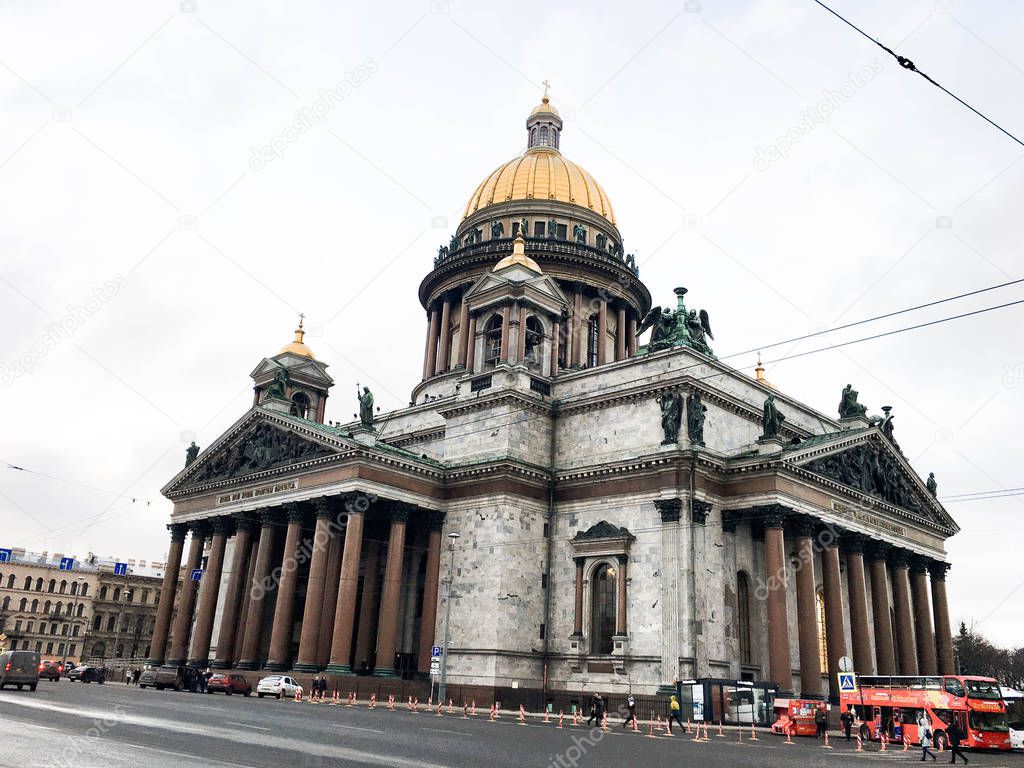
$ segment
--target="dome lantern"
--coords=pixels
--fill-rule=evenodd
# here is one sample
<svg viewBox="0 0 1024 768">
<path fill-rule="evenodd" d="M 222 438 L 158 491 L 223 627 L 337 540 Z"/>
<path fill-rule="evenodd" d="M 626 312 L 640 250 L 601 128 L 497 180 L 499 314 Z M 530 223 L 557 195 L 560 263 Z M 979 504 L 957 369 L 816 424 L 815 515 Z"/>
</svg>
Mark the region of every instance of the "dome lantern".
<svg viewBox="0 0 1024 768">
<path fill-rule="evenodd" d="M 558 151 L 560 134 L 563 124 L 556 108 L 551 105 L 548 93 L 549 83 L 545 79 L 544 84 L 545 88 L 541 103 L 532 110 L 526 122 L 528 137 L 528 150 L 537 149 L 544 149 Z"/>
</svg>

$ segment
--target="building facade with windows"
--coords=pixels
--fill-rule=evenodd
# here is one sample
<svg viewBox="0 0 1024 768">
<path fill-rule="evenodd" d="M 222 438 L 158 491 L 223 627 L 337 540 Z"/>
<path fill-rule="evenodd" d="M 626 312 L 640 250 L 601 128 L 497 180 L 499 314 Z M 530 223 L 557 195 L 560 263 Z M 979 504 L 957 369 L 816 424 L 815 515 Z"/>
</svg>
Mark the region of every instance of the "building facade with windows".
<svg viewBox="0 0 1024 768">
<path fill-rule="evenodd" d="M 84 559 L 58 553 L 34 553 L 12 548 L 10 559 L 0 563 L 0 635 L 4 636 L 3 648 L 11 650 L 35 650 L 43 659 L 64 660 L 75 663 L 106 663 L 116 659 L 143 658 L 147 655 L 163 576 L 163 565 L 128 560 L 128 575 L 114 576 L 115 561 L 90 555 Z M 73 563 L 64 571 L 60 565 L 69 558 Z"/>
<path fill-rule="evenodd" d="M 449 682 L 477 687 L 654 692 L 683 677 L 774 681 L 780 689 L 817 697 L 834 693 L 836 661 L 847 654 L 863 674 L 952 672 L 944 541 L 959 529 L 898 447 L 891 413 L 869 418 L 848 387 L 841 417 L 824 413 L 771 387 L 759 366 L 752 377 L 715 358 L 707 315 L 686 308 L 686 289 L 676 288 L 671 306 L 657 308 L 622 240 L 609 198 L 592 175 L 562 155 L 562 120 L 546 97 L 528 117 L 526 152 L 490 172 L 472 194 L 461 222 L 419 287 L 419 303 L 427 318 L 422 373 L 407 407 L 385 415 L 375 413 L 365 392 L 356 424 L 324 421 L 331 379 L 298 330 L 294 341 L 253 370 L 254 405 L 162 489 L 173 503 L 169 568 L 202 571 L 199 582 L 164 578 L 151 659 L 247 670 L 377 674 L 426 673 L 451 599 Z"/>
</svg>

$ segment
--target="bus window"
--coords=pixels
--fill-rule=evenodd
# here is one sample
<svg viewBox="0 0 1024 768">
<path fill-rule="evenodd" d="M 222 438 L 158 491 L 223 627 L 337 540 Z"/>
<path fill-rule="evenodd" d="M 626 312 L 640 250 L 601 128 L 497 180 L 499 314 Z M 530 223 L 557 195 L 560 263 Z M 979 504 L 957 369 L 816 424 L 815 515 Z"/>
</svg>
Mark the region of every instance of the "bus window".
<svg viewBox="0 0 1024 768">
<path fill-rule="evenodd" d="M 932 713 L 945 724 L 943 725 L 949 726 L 952 718 L 952 710 L 948 709 L 940 709 L 932 709 Z"/>
<path fill-rule="evenodd" d="M 964 687 L 960 680 L 953 678 L 947 678 L 944 679 L 945 691 L 950 694 L 957 697 L 963 697 L 965 693 Z"/>
<path fill-rule="evenodd" d="M 971 729 L 983 731 L 994 732 L 1008 733 L 1008 726 L 1005 713 L 970 711 L 968 723 Z"/>
<path fill-rule="evenodd" d="M 942 690 L 942 678 L 938 677 L 928 677 L 924 679 L 924 688 L 928 690 Z"/>
<path fill-rule="evenodd" d="M 984 681 L 968 680 L 966 683 L 968 697 L 975 699 L 1002 700 L 1002 695 L 997 683 Z"/>
</svg>

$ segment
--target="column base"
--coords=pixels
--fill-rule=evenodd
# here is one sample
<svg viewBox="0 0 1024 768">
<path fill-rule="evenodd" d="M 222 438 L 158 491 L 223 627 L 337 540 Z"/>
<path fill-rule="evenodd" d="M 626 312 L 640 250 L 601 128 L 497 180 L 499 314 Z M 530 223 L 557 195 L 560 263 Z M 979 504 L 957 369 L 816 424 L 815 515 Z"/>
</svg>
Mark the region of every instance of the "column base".
<svg viewBox="0 0 1024 768">
<path fill-rule="evenodd" d="M 663 696 L 668 696 L 675 695 L 677 691 L 676 687 L 674 685 L 666 684 L 661 684 L 656 691 L 656 695 Z"/>
<path fill-rule="evenodd" d="M 211 661 L 207 658 L 208 659 L 191 659 L 187 662 L 187 666 L 204 668 L 211 666 Z"/>
<path fill-rule="evenodd" d="M 164 665 L 164 659 L 150 658 L 145 661 L 148 666 L 156 666 L 158 667 Z"/>
<path fill-rule="evenodd" d="M 293 667 L 294 671 L 308 673 L 315 673 L 321 671 L 321 666 L 315 662 L 296 662 Z"/>
<path fill-rule="evenodd" d="M 271 672 L 285 672 L 290 670 L 291 668 L 289 664 L 281 662 L 268 661 L 264 666 L 264 670 Z"/>
<path fill-rule="evenodd" d="M 220 659 L 216 659 L 211 662 L 211 669 L 228 669 L 232 668 L 232 662 L 229 660 Z"/>
<path fill-rule="evenodd" d="M 259 668 L 258 662 L 250 660 L 242 660 L 237 662 L 235 666 L 236 669 L 244 671 L 253 671 Z"/>
<path fill-rule="evenodd" d="M 162 665 L 171 666 L 182 666 L 186 663 L 185 659 L 166 659 Z"/>
<path fill-rule="evenodd" d="M 329 674 L 339 676 L 354 676 L 355 674 L 349 664 L 335 664 L 331 663 L 326 668 L 326 672 Z"/>
<path fill-rule="evenodd" d="M 379 667 L 374 670 L 373 675 L 375 677 L 395 678 L 399 676 L 396 670 L 392 668 L 383 668 Z"/>
</svg>

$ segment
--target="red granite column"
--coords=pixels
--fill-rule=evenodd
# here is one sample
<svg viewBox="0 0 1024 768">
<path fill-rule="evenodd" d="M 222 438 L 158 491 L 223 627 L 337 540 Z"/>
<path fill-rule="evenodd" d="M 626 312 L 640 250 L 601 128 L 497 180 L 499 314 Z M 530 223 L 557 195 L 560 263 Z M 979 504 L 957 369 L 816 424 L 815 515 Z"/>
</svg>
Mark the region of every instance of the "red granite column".
<svg viewBox="0 0 1024 768">
<path fill-rule="evenodd" d="M 466 359 L 466 367 L 469 372 L 474 370 L 476 340 L 476 317 L 470 317 L 468 326 L 467 337 L 468 345 Z"/>
<path fill-rule="evenodd" d="M 401 588 L 406 527 L 409 514 L 408 508 L 403 505 L 394 507 L 391 511 L 391 524 L 384 581 L 380 605 L 376 660 L 374 675 L 379 676 L 391 677 L 396 676 L 394 664 L 400 593 Z"/>
<path fill-rule="evenodd" d="M 574 611 L 574 620 L 573 637 L 583 637 L 582 631 L 584 618 L 583 594 L 584 590 L 584 575 L 585 557 L 575 557 L 575 588 Z"/>
<path fill-rule="evenodd" d="M 870 567 L 877 675 L 891 676 L 896 674 L 896 667 L 888 586 L 888 579 L 885 558 L 890 546 L 881 542 L 874 542 L 868 553 L 871 562 Z"/>
<path fill-rule="evenodd" d="M 509 305 L 505 305 L 502 310 L 502 334 L 500 350 L 500 357 L 499 362 L 508 362 L 510 338 L 510 313 L 511 309 Z"/>
<path fill-rule="evenodd" d="M 445 516 L 444 512 L 432 512 L 430 518 L 430 528 L 428 544 L 422 610 L 421 615 L 419 645 L 417 657 L 418 672 L 429 673 L 431 655 L 430 651 L 434 643 L 439 583 L 439 572 L 443 525 Z"/>
<path fill-rule="evenodd" d="M 219 518 L 212 522 L 212 540 L 207 565 L 200 584 L 197 616 L 190 664 L 203 668 L 209 666 L 209 656 L 214 618 L 218 601 L 227 536 L 230 529 L 230 520 Z"/>
<path fill-rule="evenodd" d="M 896 623 L 897 650 L 899 662 L 899 675 L 917 675 L 918 671 L 910 597 L 908 577 L 908 569 L 910 553 L 901 549 L 893 549 L 890 559 L 891 569 L 890 575 L 893 583 L 893 593 Z"/>
<path fill-rule="evenodd" d="M 928 559 L 915 555 L 911 560 L 910 575 L 914 614 L 914 623 L 919 675 L 938 675 L 935 637 L 932 626 L 932 621 L 929 602 L 927 573 Z"/>
<path fill-rule="evenodd" d="M 597 356 L 597 365 L 604 365 L 607 361 L 607 319 L 608 309 L 606 300 L 601 299 L 599 304 L 598 313 L 598 333 Z"/>
<path fill-rule="evenodd" d="M 149 665 L 162 665 L 165 659 L 165 652 L 176 593 L 184 542 L 188 528 L 183 524 L 172 524 L 167 526 L 171 533 L 171 541 L 161 589 L 160 598 L 151 641 Z"/>
<path fill-rule="evenodd" d="M 275 543 L 279 521 L 279 510 L 261 510 L 261 528 L 260 537 L 247 598 L 248 606 L 241 650 L 236 668 L 244 670 L 254 670 L 259 668 L 263 619 L 267 593 L 272 585 L 268 580 L 271 568 L 271 558 Z"/>
<path fill-rule="evenodd" d="M 765 554 L 766 576 L 765 584 L 757 590 L 764 592 L 767 605 L 769 660 L 769 673 L 771 678 L 779 687 L 779 693 L 792 692 L 792 677 L 786 595 L 788 578 L 783 528 L 785 517 L 785 509 L 778 505 L 756 508 L 764 521 L 765 529 Z"/>
<path fill-rule="evenodd" d="M 235 660 L 238 661 L 246 631 L 246 626 L 252 592 L 251 587 L 253 583 L 259 543 L 259 525 L 257 521 L 254 525 L 250 544 L 245 578 L 242 583 L 240 606 L 238 616 L 237 628 L 235 634 Z"/>
<path fill-rule="evenodd" d="M 850 610 L 851 640 L 852 638 L 854 669 L 860 674 L 875 675 L 875 665 L 871 650 L 867 606 L 866 587 L 863 552 L 864 548 L 864 538 L 856 534 L 852 534 L 843 537 L 843 545 L 847 558 L 847 575 Z"/>
<path fill-rule="evenodd" d="M 331 533 L 331 540 L 325 575 L 325 586 L 321 612 L 321 620 L 318 639 L 317 661 L 320 669 L 326 668 L 330 661 L 330 655 L 333 638 L 333 631 L 340 576 L 342 545 L 344 538 L 344 530 L 333 526 Z M 340 525 L 342 521 L 335 517 L 335 525 Z"/>
<path fill-rule="evenodd" d="M 350 663 L 352 640 L 364 521 L 364 512 L 350 508 L 345 535 L 330 657 L 328 672 L 338 675 L 352 674 Z"/>
<path fill-rule="evenodd" d="M 551 378 L 557 376 L 559 368 L 560 340 L 561 327 L 560 322 L 556 320 L 552 325 L 552 331 L 550 353 L 550 358 L 548 370 L 548 374 Z"/>
<path fill-rule="evenodd" d="M 627 347 L 629 356 L 635 356 L 638 350 L 638 341 L 636 335 L 636 319 L 631 309 L 630 315 L 627 321 Z"/>
<path fill-rule="evenodd" d="M 323 497 L 315 501 L 315 526 L 297 659 L 294 665 L 295 671 L 316 672 L 320 668 L 317 659 L 319 633 L 322 620 L 321 612 L 325 587 L 325 578 L 331 538 L 330 533 L 331 518 L 333 513 L 333 504 L 330 499 Z"/>
<path fill-rule="evenodd" d="M 615 353 L 615 360 L 618 361 L 624 359 L 626 355 L 626 318 L 624 305 L 620 305 L 617 310 L 616 340 Z"/>
<path fill-rule="evenodd" d="M 443 301 L 442 306 L 440 326 L 439 330 L 440 338 L 440 346 L 435 368 L 435 373 L 440 374 L 446 372 L 449 368 L 450 344 L 451 340 L 450 319 L 450 312 L 451 304 L 450 299 L 446 296 Z"/>
<path fill-rule="evenodd" d="M 195 523 L 192 527 L 192 538 L 185 570 L 182 588 L 179 594 L 178 606 L 171 638 L 171 649 L 166 663 L 170 665 L 185 664 L 193 621 L 197 582 L 191 579 L 192 571 L 200 568 L 205 538 L 205 527 Z"/>
<path fill-rule="evenodd" d="M 424 380 L 429 378 L 434 375 L 437 356 L 439 322 L 440 322 L 438 309 L 433 309 L 430 314 L 424 364 Z"/>
<path fill-rule="evenodd" d="M 459 322 L 459 329 L 460 333 L 459 346 L 457 356 L 457 369 L 465 369 L 467 360 L 469 335 L 468 337 L 468 307 L 465 301 L 465 296 L 464 294 L 460 303 Z"/>
<path fill-rule="evenodd" d="M 248 517 L 241 516 L 236 519 L 236 531 L 231 574 L 226 591 L 215 658 L 211 666 L 216 669 L 226 669 L 232 667 L 237 641 L 236 632 L 241 605 L 244 601 L 244 592 L 252 533 L 254 522 Z"/>
<path fill-rule="evenodd" d="M 267 661 L 264 667 L 269 671 L 279 672 L 289 670 L 291 663 L 291 642 L 292 638 L 296 582 L 299 563 L 297 556 L 305 514 L 299 505 L 287 505 L 288 524 L 278 583 L 275 610 Z"/>
<path fill-rule="evenodd" d="M 800 692 L 802 697 L 809 698 L 821 696 L 821 676 L 814 567 L 814 550 L 812 540 L 815 528 L 813 521 L 805 518 L 799 521 L 796 527 L 796 544 L 798 564 L 796 570 L 798 633 L 800 668 Z"/>
<path fill-rule="evenodd" d="M 839 544 L 837 538 L 833 538 L 830 544 L 824 547 L 822 554 L 823 586 L 825 605 L 825 625 L 830 700 L 835 702 L 839 701 L 838 679 L 839 659 L 847 655 L 843 616 L 843 608 L 840 569 Z M 823 535 L 833 535 L 829 533 Z"/>
<path fill-rule="evenodd" d="M 948 608 L 945 577 L 950 564 L 934 560 L 930 566 L 932 602 L 935 625 L 935 630 L 938 674 L 946 675 L 955 674 L 951 627 Z"/>
<path fill-rule="evenodd" d="M 525 363 L 526 331 L 526 306 L 521 306 L 519 311 L 518 322 L 517 345 L 516 358 L 515 363 L 521 365 Z"/>
<path fill-rule="evenodd" d="M 628 555 L 624 554 L 617 555 L 618 565 L 618 572 L 616 576 L 617 596 L 616 631 L 617 636 L 625 637 L 628 636 L 628 610 L 627 577 Z"/>
</svg>

